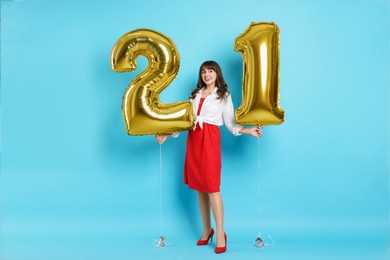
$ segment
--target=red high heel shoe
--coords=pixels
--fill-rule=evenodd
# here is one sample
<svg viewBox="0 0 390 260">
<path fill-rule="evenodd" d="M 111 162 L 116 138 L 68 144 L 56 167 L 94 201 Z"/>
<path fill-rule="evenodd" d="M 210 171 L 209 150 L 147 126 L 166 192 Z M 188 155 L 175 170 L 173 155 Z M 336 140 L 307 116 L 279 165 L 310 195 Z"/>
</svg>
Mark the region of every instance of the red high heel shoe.
<svg viewBox="0 0 390 260">
<path fill-rule="evenodd" d="M 214 233 L 214 229 L 211 229 L 210 233 L 207 239 L 203 240 L 202 239 L 198 240 L 197 245 L 199 246 L 203 245 L 207 245 L 209 240 L 212 242 L 212 240 Z"/>
<path fill-rule="evenodd" d="M 224 236 L 225 240 L 225 246 L 223 247 L 216 247 L 215 249 L 215 253 L 217 253 L 217 254 L 226 252 L 227 242 L 227 237 L 225 232 Z"/>
</svg>

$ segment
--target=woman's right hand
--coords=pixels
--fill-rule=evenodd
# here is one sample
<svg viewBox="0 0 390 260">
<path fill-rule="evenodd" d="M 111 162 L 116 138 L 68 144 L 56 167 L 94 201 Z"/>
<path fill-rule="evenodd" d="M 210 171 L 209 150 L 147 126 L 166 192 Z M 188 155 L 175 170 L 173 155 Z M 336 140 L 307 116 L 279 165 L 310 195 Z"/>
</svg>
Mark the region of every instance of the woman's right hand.
<svg viewBox="0 0 390 260">
<path fill-rule="evenodd" d="M 155 136 L 157 141 L 159 144 L 163 144 L 170 135 L 166 134 L 158 134 Z"/>
<path fill-rule="evenodd" d="M 258 138 L 262 136 L 262 126 L 258 126 L 254 128 L 250 128 L 250 134 L 255 137 L 259 137 Z"/>
</svg>

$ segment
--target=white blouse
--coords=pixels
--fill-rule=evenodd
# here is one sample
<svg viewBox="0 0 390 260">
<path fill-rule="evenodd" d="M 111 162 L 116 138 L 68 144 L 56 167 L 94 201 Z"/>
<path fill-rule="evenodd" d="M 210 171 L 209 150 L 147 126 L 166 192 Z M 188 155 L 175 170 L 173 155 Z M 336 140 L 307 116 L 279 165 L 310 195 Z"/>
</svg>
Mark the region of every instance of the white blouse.
<svg viewBox="0 0 390 260">
<path fill-rule="evenodd" d="M 194 99 L 190 99 L 192 104 L 195 118 L 195 128 L 197 123 L 202 128 L 204 123 L 220 126 L 225 124 L 227 128 L 234 136 L 242 135 L 238 132 L 244 127 L 235 123 L 235 117 L 233 103 L 230 94 L 225 93 L 225 98 L 221 99 L 218 99 L 217 88 L 214 88 L 211 94 L 205 98 L 199 116 L 196 115 L 198 110 L 199 105 L 203 90 L 202 88 L 196 95 Z"/>
</svg>

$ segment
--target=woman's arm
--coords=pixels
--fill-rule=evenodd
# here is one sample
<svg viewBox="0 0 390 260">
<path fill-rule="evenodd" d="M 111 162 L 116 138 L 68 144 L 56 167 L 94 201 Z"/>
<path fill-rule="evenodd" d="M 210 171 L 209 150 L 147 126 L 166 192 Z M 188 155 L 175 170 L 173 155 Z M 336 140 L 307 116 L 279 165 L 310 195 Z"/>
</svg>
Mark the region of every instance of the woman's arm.
<svg viewBox="0 0 390 260">
<path fill-rule="evenodd" d="M 261 137 L 262 135 L 262 127 L 260 126 L 256 126 L 258 127 L 250 128 L 243 128 L 238 132 L 242 134 L 246 134 L 256 137 Z"/>
<path fill-rule="evenodd" d="M 225 97 L 225 99 L 221 101 L 222 107 L 223 105 L 222 114 L 223 120 L 227 129 L 234 135 L 237 136 L 242 134 L 241 131 L 244 127 L 240 125 L 235 122 L 234 108 L 233 104 L 230 93 L 229 95 Z"/>
</svg>

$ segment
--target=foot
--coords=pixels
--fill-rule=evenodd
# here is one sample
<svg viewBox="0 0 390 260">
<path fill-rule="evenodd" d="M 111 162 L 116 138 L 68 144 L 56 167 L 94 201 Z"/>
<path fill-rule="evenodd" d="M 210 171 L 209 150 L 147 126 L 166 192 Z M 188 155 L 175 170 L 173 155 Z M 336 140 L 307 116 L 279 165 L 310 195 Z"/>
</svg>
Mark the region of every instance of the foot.
<svg viewBox="0 0 390 260">
<path fill-rule="evenodd" d="M 224 247 L 226 246 L 225 235 L 224 231 L 220 232 L 217 232 L 217 240 L 216 247 Z"/>
<path fill-rule="evenodd" d="M 227 247 L 227 238 L 226 234 L 224 234 L 224 238 L 225 244 L 224 246 L 216 246 L 215 251 L 215 253 L 219 254 L 222 253 L 226 252 L 227 248 L 226 245 Z"/>
<path fill-rule="evenodd" d="M 208 229 L 204 229 L 204 231 L 200 239 L 203 240 L 207 240 L 209 236 L 212 229 L 211 227 Z"/>
</svg>

